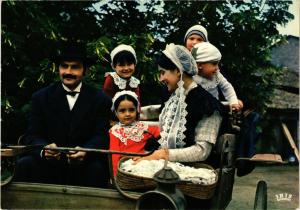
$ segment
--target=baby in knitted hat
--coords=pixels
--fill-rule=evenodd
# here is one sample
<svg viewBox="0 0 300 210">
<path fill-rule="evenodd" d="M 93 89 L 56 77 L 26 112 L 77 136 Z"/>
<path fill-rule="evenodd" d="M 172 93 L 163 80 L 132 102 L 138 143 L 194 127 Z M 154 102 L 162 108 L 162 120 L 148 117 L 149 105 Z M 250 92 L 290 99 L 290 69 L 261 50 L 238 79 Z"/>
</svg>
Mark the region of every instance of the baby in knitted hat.
<svg viewBox="0 0 300 210">
<path fill-rule="evenodd" d="M 202 42 L 208 42 L 208 36 L 207 31 L 203 26 L 199 25 L 195 25 L 191 27 L 186 31 L 186 33 L 184 37 L 184 43 L 186 47 L 190 52 L 192 48 L 195 44 Z"/>
<path fill-rule="evenodd" d="M 218 64 L 222 56 L 219 50 L 213 45 L 208 42 L 202 42 L 195 45 L 192 49 L 192 54 L 197 63 L 198 69 L 198 75 L 194 76 L 193 78 L 196 83 L 200 85 L 210 93 L 216 98 L 219 99 L 219 93 L 218 89 L 221 90 L 226 100 L 233 109 L 240 110 L 243 108 L 243 102 L 237 99 L 236 93 L 232 85 L 227 80 L 220 72 Z"/>
</svg>

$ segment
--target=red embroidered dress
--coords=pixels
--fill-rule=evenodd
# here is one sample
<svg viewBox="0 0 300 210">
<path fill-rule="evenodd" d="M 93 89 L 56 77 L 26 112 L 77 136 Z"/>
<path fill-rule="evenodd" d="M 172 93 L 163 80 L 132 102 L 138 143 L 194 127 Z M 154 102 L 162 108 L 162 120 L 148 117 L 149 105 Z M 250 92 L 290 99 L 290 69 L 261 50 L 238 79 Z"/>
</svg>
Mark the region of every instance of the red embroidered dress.
<svg viewBox="0 0 300 210">
<path fill-rule="evenodd" d="M 159 127 L 157 126 L 150 126 L 140 121 L 138 121 L 128 126 L 123 125 L 119 123 L 115 125 L 111 128 L 109 132 L 110 136 L 110 150 L 124 151 L 128 152 L 143 153 L 145 152 L 144 147 L 147 140 L 152 137 L 151 135 L 152 133 L 154 137 L 159 137 Z M 112 162 L 114 177 L 116 174 L 117 170 L 119 161 L 122 156 L 123 155 L 115 154 L 113 155 L 112 156 Z M 147 131 L 149 132 L 144 132 Z"/>
<path fill-rule="evenodd" d="M 105 74 L 105 79 L 103 87 L 103 92 L 105 93 L 112 98 L 113 98 L 117 91 L 118 92 L 124 90 L 129 90 L 135 92 L 137 95 L 140 103 L 140 90 L 139 86 L 140 82 L 138 79 L 133 76 L 129 77 L 131 78 L 127 80 L 122 78 L 115 72 L 109 72 Z"/>
</svg>

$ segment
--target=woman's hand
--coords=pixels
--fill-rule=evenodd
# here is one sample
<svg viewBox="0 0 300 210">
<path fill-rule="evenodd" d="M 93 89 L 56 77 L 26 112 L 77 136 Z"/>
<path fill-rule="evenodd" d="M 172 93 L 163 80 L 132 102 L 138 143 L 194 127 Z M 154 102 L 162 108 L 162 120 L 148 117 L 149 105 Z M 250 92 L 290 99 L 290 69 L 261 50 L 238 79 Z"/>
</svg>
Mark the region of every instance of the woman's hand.
<svg viewBox="0 0 300 210">
<path fill-rule="evenodd" d="M 142 160 L 153 160 L 164 159 L 168 159 L 168 150 L 166 149 L 162 149 L 154 151 L 151 155 L 143 157 L 135 157 L 133 158 L 134 164 L 136 164 Z"/>
</svg>

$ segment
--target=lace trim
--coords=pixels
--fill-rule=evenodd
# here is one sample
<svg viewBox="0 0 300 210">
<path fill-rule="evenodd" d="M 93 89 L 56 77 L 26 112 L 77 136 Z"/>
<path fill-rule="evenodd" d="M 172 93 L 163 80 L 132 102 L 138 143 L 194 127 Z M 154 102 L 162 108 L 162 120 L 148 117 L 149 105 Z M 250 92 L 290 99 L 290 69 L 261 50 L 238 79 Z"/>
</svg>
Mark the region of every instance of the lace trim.
<svg viewBox="0 0 300 210">
<path fill-rule="evenodd" d="M 220 82 L 219 73 L 218 73 L 214 75 L 212 79 L 208 79 L 201 76 L 196 76 L 195 79 L 196 83 L 200 85 L 206 90 L 212 89 L 216 88 L 219 84 Z"/>
<path fill-rule="evenodd" d="M 111 128 L 111 133 L 116 137 L 123 143 L 126 145 L 128 140 L 131 140 L 135 142 L 140 142 L 144 137 L 144 131 L 147 131 L 148 129 L 148 125 L 141 122 L 136 122 L 131 125 L 127 126 L 126 126 L 119 123 L 115 125 Z"/>
<path fill-rule="evenodd" d="M 128 80 L 122 78 L 115 72 L 110 72 L 109 75 L 113 76 L 114 82 L 119 88 L 119 89 L 124 90 L 126 87 L 126 83 L 127 85 Z M 131 76 L 129 80 L 129 86 L 132 88 L 137 88 L 140 83 L 140 82 L 141 81 L 136 78 L 132 76 Z"/>
<path fill-rule="evenodd" d="M 187 121 L 186 120 L 187 111 L 186 110 L 187 105 L 185 102 L 186 95 L 184 93 L 183 82 L 182 80 L 178 82 L 178 87 L 176 90 L 165 104 L 165 106 L 160 115 L 159 120 L 161 128 L 161 138 L 159 142 L 162 148 L 182 148 L 186 143 L 183 141 L 185 137 L 184 133 L 186 129 L 185 125 Z"/>
</svg>

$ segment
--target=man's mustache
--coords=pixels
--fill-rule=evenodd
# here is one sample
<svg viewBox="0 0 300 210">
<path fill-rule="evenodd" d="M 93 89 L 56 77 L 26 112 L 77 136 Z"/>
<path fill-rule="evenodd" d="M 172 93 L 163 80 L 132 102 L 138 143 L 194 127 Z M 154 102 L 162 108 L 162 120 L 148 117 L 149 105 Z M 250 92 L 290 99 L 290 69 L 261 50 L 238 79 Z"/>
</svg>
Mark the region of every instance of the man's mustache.
<svg viewBox="0 0 300 210">
<path fill-rule="evenodd" d="M 75 75 L 69 74 L 65 74 L 61 77 L 63 77 L 63 79 L 67 79 L 67 78 L 71 79 L 75 79 L 78 77 Z"/>
</svg>

